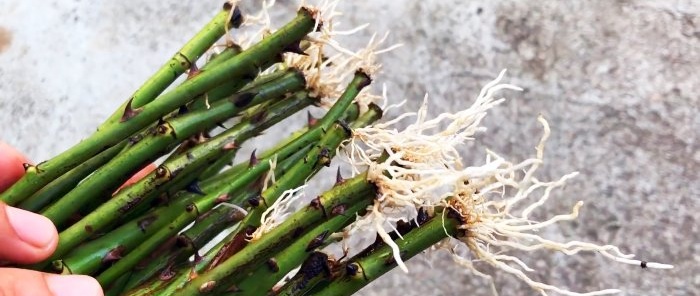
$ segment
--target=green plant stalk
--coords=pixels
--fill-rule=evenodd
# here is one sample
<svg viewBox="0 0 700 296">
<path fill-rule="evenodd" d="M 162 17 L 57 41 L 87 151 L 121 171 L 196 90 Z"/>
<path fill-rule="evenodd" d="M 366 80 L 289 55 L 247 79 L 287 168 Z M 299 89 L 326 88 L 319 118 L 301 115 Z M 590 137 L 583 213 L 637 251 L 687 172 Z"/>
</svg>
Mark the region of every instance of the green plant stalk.
<svg viewBox="0 0 700 296">
<path fill-rule="evenodd" d="M 192 267 L 186 268 L 180 268 L 171 275 L 171 279 L 167 280 L 163 280 L 159 279 L 151 280 L 140 286 L 131 289 L 125 294 L 128 296 L 137 296 L 170 295 L 174 295 L 175 291 L 182 287 L 189 281 L 191 277 L 202 273 L 217 257 L 220 251 L 225 248 L 227 241 L 232 238 L 233 233 L 231 233 L 208 252 L 198 261 L 194 262 Z"/>
<path fill-rule="evenodd" d="M 130 270 L 143 259 L 154 251 L 167 240 L 172 237 L 198 217 L 200 212 L 206 212 L 193 203 L 189 203 L 182 212 L 176 219 L 147 239 L 136 248 L 96 277 L 99 283 L 104 286 L 109 286 L 123 274 Z M 244 217 L 245 213 L 239 212 L 232 217 L 231 223 L 239 222 Z M 212 205 L 206 205 L 212 207 Z"/>
<path fill-rule="evenodd" d="M 163 243 L 167 250 L 161 251 L 156 251 L 142 259 L 140 263 L 136 265 L 133 271 L 133 276 L 125 286 L 125 290 L 129 290 L 145 282 L 150 279 L 156 274 L 160 272 L 172 269 L 185 262 L 199 248 L 221 231 L 230 226 L 235 221 L 231 219 L 235 211 L 233 208 L 225 206 L 219 206 L 201 216 L 195 223 L 192 228 L 185 230 L 182 234 L 178 235 L 176 240 L 171 245 L 169 240 Z M 141 266 L 143 262 L 146 266 Z"/>
<path fill-rule="evenodd" d="M 314 28 L 316 21 L 312 12 L 302 7 L 295 19 L 266 38 L 235 57 L 207 71 L 203 71 L 171 91 L 161 95 L 159 99 L 151 102 L 137 109 L 133 109 L 133 102 L 128 103 L 121 121 L 98 130 L 93 135 L 53 158 L 36 166 L 29 167 L 22 178 L 9 189 L 0 194 L 0 199 L 10 205 L 14 205 L 20 202 L 54 179 L 76 166 L 149 125 L 170 112 L 187 103 L 197 96 L 215 87 L 233 79 L 238 79 L 250 73 L 257 73 L 258 67 L 274 59 L 292 44 L 299 41 Z"/>
<path fill-rule="evenodd" d="M 69 192 L 79 184 L 81 180 L 106 163 L 122 151 L 129 142 L 125 140 L 96 155 L 89 160 L 79 165 L 45 186 L 17 206 L 20 208 L 34 212 L 38 212 L 55 200 Z"/>
<path fill-rule="evenodd" d="M 181 75 L 191 67 L 213 44 L 225 34 L 227 22 L 231 12 L 225 9 L 220 12 L 208 23 L 191 39 L 165 64 L 132 95 L 131 103 L 133 108 L 137 108 L 145 105 L 151 102 Z M 126 102 L 99 127 L 104 128 L 114 124 L 118 124 L 122 116 L 122 112 L 126 107 Z"/>
<path fill-rule="evenodd" d="M 366 174 L 361 174 L 338 185 L 318 197 L 317 204 L 313 204 L 293 214 L 286 220 L 256 240 L 252 241 L 243 249 L 217 266 L 187 283 L 179 293 L 183 295 L 194 295 L 207 294 L 215 290 L 226 290 L 234 284 L 225 280 L 236 274 L 246 273 L 251 271 L 277 252 L 295 240 L 300 231 L 308 229 L 322 220 L 333 216 L 337 212 L 332 210 L 337 206 L 353 205 L 367 199 L 371 200 L 375 196 L 370 194 L 375 190 L 374 185 L 366 181 Z"/>
<path fill-rule="evenodd" d="M 385 273 L 396 267 L 396 263 L 393 256 L 392 250 L 389 246 L 385 245 L 373 251 L 369 256 L 357 260 L 351 259 L 349 264 L 355 264 L 360 269 L 355 275 L 345 274 L 329 282 L 323 283 L 313 288 L 312 295 L 323 296 L 335 296 L 350 295 L 356 292 Z M 459 224 L 457 220 L 446 215 L 443 220 L 442 212 L 436 211 L 435 216 L 431 220 L 403 235 L 403 239 L 394 242 L 399 246 L 402 260 L 407 260 L 416 255 L 449 236 L 456 237 L 459 232 L 458 228 Z M 288 295 L 281 292 L 280 295 Z M 342 270 L 347 270 L 347 268 L 342 268 Z"/>
<path fill-rule="evenodd" d="M 144 138 L 113 159 L 107 164 L 97 170 L 62 198 L 41 213 L 53 221 L 57 228 L 61 229 L 71 215 L 88 202 L 101 196 L 109 196 L 130 176 L 145 164 L 151 162 L 161 155 L 172 149 L 173 145 L 197 133 L 215 126 L 219 122 L 235 115 L 246 108 L 271 100 L 283 95 L 287 92 L 302 88 L 304 84 L 303 75 L 296 73 L 290 73 L 278 81 L 279 85 L 270 85 L 274 82 L 269 83 L 257 88 L 257 93 L 247 93 L 246 97 L 239 96 L 228 101 L 219 102 L 209 110 L 201 110 L 168 120 L 157 127 L 155 135 Z M 132 191 L 135 186 L 131 186 L 121 190 L 116 196 L 123 196 Z M 155 175 L 159 172 L 154 172 L 148 176 Z M 158 180 L 168 179 L 162 176 Z M 153 183 L 153 178 L 146 181 Z M 116 201 L 113 197 L 109 202 Z M 143 180 L 138 183 L 146 182 Z"/>
<path fill-rule="evenodd" d="M 293 243 L 283 250 L 268 259 L 262 266 L 258 266 L 257 269 L 249 273 L 234 277 L 237 289 L 235 295 L 261 295 L 263 291 L 268 291 L 286 275 L 292 270 L 302 264 L 309 252 L 314 251 L 314 248 L 309 249 L 310 243 L 320 237 L 324 237 L 324 233 L 331 234 L 340 230 L 355 221 L 356 214 L 363 215 L 362 213 L 371 202 L 371 195 L 359 202 L 350 206 L 342 215 L 338 215 L 323 222 L 296 239 Z M 370 195 L 374 194 L 374 192 L 369 192 Z M 323 241 L 318 244 L 323 245 Z"/>
<path fill-rule="evenodd" d="M 264 211 L 270 206 L 287 190 L 295 188 L 301 185 L 311 176 L 312 176 L 324 166 L 329 166 L 332 159 L 339 144 L 350 135 L 349 131 L 340 124 L 336 124 L 328 130 L 319 143 L 312 148 L 303 160 L 290 169 L 290 173 L 278 179 L 276 183 L 260 194 L 261 204 L 251 209 L 248 216 L 241 222 L 237 228 L 237 235 L 243 236 L 248 229 L 254 229 L 258 228 Z M 358 127 L 367 125 L 375 121 L 380 118 L 382 114 L 380 108 L 373 104 L 370 109 L 353 123 L 353 127 Z"/>
<path fill-rule="evenodd" d="M 143 195 L 133 195 L 134 191 L 138 192 L 140 185 L 146 186 L 149 181 L 141 182 L 145 180 L 150 180 L 151 175 L 156 177 L 153 182 L 163 183 L 159 180 L 167 181 L 182 171 L 167 168 L 168 164 L 161 166 L 148 176 L 137 183 L 120 191 L 117 195 L 84 218 L 59 234 L 59 245 L 50 260 L 55 260 L 61 257 L 69 250 L 88 238 L 91 232 L 99 231 L 116 220 L 119 215 L 127 212 L 142 200 Z M 234 142 L 238 143 L 257 134 L 262 130 L 285 118 L 310 104 L 312 100 L 306 96 L 306 92 L 300 92 L 300 94 L 288 102 L 283 100 L 264 112 L 263 116 L 254 115 L 247 121 L 242 122 L 232 129 L 236 133 L 222 134 L 202 145 L 213 152 L 220 151 L 228 144 Z M 185 161 L 192 161 L 206 156 L 204 149 L 201 155 L 192 151 L 195 158 L 191 159 L 184 156 Z M 254 122 L 253 118 L 260 121 Z M 85 231 L 89 228 L 93 231 Z"/>
<path fill-rule="evenodd" d="M 21 203 L 18 207 L 32 211 L 37 212 L 47 205 L 55 199 L 64 195 L 76 186 L 85 177 L 117 155 L 121 149 L 127 146 L 128 140 L 123 140 L 122 142 L 102 152 L 53 181 Z M 236 45 L 232 45 L 223 50 L 222 52 L 213 56 L 204 66 L 201 70 L 206 70 L 223 62 L 233 57 L 243 50 Z M 240 88 L 239 83 L 229 83 L 218 87 L 207 93 L 212 94 L 207 96 L 208 102 L 213 103 L 231 95 L 233 91 Z M 99 200 L 92 200 L 88 205 L 83 207 L 80 211 L 82 213 L 89 213 L 106 200 L 104 198 Z M 147 136 L 151 129 L 146 129 L 137 135 L 131 137 L 143 137 Z M 178 111 L 170 116 L 177 116 Z"/>
<path fill-rule="evenodd" d="M 126 284 L 129 280 L 132 274 L 133 273 L 129 272 L 124 274 L 116 281 L 110 286 L 104 288 L 104 295 L 107 296 L 118 296 L 122 294 L 125 289 Z"/>
<path fill-rule="evenodd" d="M 52 262 L 54 269 L 64 274 L 92 274 L 105 264 L 110 263 L 120 257 L 143 241 L 157 232 L 180 215 L 183 208 L 187 205 L 191 203 L 194 198 L 183 198 L 176 200 L 167 206 L 158 208 L 154 211 L 136 219 L 113 230 L 107 234 L 99 238 L 79 246 L 66 255 L 63 259 Z"/>
<path fill-rule="evenodd" d="M 287 189 L 298 187 L 307 177 L 320 168 L 323 163 L 318 162 L 319 156 L 322 150 L 327 154 L 325 158 L 330 161 L 331 153 L 335 153 L 335 148 L 331 149 L 327 148 L 336 140 L 339 144 L 343 137 L 344 128 L 340 125 L 333 134 L 333 136 L 328 136 L 328 143 L 325 147 L 319 146 L 311 150 L 306 160 L 291 169 L 299 173 L 287 175 L 286 180 L 280 179 L 270 188 L 261 194 L 261 200 L 263 205 L 270 205 Z M 371 83 L 370 76 L 358 70 L 344 92 L 322 119 L 318 121 L 316 125 L 310 132 L 326 132 L 331 126 L 352 103 L 354 99 L 362 89 Z M 243 221 L 236 232 L 238 236 L 242 236 L 249 227 L 258 228 L 261 215 L 264 209 L 259 208 L 251 210 L 250 214 Z M 340 136 L 335 136 L 336 133 L 340 133 Z"/>
<path fill-rule="evenodd" d="M 319 139 L 326 128 L 317 123 L 314 127 L 288 144 L 282 147 L 269 157 L 261 159 L 256 165 L 247 168 L 246 173 L 237 176 L 235 180 L 227 184 L 227 186 L 215 192 L 211 192 L 202 199 L 214 199 L 223 194 L 227 194 L 241 190 L 256 180 L 262 174 L 269 169 L 269 158 L 276 155 L 278 159 L 285 158 L 304 147 L 310 145 Z M 217 263 L 229 257 L 232 253 L 230 249 L 236 249 L 237 241 L 242 237 L 234 232 L 229 235 L 210 252 L 205 256 L 205 260 L 195 265 L 191 272 L 195 274 L 199 274 L 206 269 L 213 269 Z M 344 111 L 332 108 L 326 114 L 323 118 L 333 118 L 326 121 L 332 123 L 342 116 L 347 120 L 352 120 L 358 113 L 358 106 L 354 105 Z M 347 100 L 351 102 L 363 87 L 367 85 L 365 79 L 354 79 L 344 93 L 337 101 L 342 101 Z M 162 295 L 171 295 L 182 288 L 189 281 L 189 277 L 187 273 L 180 270 L 175 280 L 162 291 Z M 135 291 L 133 295 L 146 295 Z M 152 291 L 149 287 L 147 290 Z"/>
<path fill-rule="evenodd" d="M 212 239 L 226 227 L 230 226 L 234 221 L 230 219 L 234 213 L 234 209 L 224 206 L 220 206 L 213 209 L 209 210 L 205 216 L 200 218 L 193 226 L 178 236 L 178 241 L 187 242 L 185 247 L 178 246 L 170 252 L 165 253 L 154 258 L 149 265 L 135 275 L 136 278 L 128 285 L 128 289 L 140 284 L 150 278 L 157 272 L 167 267 L 171 269 L 181 264 L 198 249 L 204 246 L 205 243 Z M 305 155 L 303 152 L 309 148 L 303 149 L 287 159 L 281 160 L 275 169 L 275 175 L 280 176 L 284 174 L 294 163 Z M 248 187 L 244 192 L 239 193 L 233 198 L 225 202 L 239 204 L 258 193 L 260 189 L 252 187 Z M 207 190 L 216 185 L 215 183 L 211 182 L 202 187 Z M 186 195 L 196 198 L 191 192 Z M 202 208 L 197 208 L 201 211 L 205 211 L 208 209 Z M 227 223 L 220 223 L 223 219 Z"/>
<path fill-rule="evenodd" d="M 280 70 L 267 74 L 258 76 L 252 81 L 244 79 L 235 80 L 213 89 L 205 94 L 200 96 L 188 104 L 188 109 L 193 110 L 198 110 L 206 108 L 207 104 L 212 104 L 219 100 L 231 95 L 234 92 L 244 93 L 251 90 L 256 87 L 277 80 L 289 72 L 284 70 Z M 201 69 L 206 71 L 206 68 Z"/>
<path fill-rule="evenodd" d="M 188 185 L 199 177 L 197 171 L 200 171 L 218 160 L 236 152 L 241 143 L 248 138 L 237 135 L 246 129 L 252 126 L 248 124 L 237 124 L 237 125 L 206 142 L 173 154 L 166 159 L 164 165 L 175 178 L 175 182 L 169 182 L 165 185 L 168 190 L 178 190 L 182 188 L 170 188 L 170 184 Z M 305 82 L 303 75 L 295 70 L 291 70 L 286 74 L 278 79 L 248 90 L 239 95 L 244 96 L 247 94 L 255 94 L 254 101 L 258 101 L 262 98 L 280 97 L 284 98 L 287 94 L 303 90 Z M 242 117 L 247 118 L 266 117 L 268 113 L 273 113 L 269 109 L 289 108 L 282 104 L 269 101 L 255 106 L 248 110 Z M 207 153 L 205 158 L 198 155 L 202 151 L 211 151 L 212 142 L 216 142 L 216 139 L 220 139 L 231 138 L 231 135 L 236 135 L 237 140 L 233 149 L 227 149 L 217 150 L 217 153 Z M 312 103 L 307 97 L 306 92 L 293 95 L 291 99 L 304 104 L 303 107 Z"/>
</svg>

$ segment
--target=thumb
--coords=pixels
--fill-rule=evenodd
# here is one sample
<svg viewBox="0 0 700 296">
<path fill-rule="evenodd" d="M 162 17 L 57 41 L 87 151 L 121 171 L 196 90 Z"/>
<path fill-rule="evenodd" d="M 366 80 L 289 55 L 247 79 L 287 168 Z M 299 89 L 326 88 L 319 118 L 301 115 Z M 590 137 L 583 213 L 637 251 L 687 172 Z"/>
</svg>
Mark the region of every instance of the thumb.
<svg viewBox="0 0 700 296">
<path fill-rule="evenodd" d="M 59 275 L 43 273 L 35 271 L 10 268 L 0 268 L 0 295 L 7 296 L 102 296 L 103 294 L 101 287 L 95 279 L 88 276 L 78 275 Z"/>
<path fill-rule="evenodd" d="M 34 263 L 42 260 L 50 256 L 55 249 L 58 241 L 58 236 L 57 231 L 52 222 L 45 217 L 28 211 L 8 206 L 0 201 L 0 259 L 23 264 Z"/>
</svg>

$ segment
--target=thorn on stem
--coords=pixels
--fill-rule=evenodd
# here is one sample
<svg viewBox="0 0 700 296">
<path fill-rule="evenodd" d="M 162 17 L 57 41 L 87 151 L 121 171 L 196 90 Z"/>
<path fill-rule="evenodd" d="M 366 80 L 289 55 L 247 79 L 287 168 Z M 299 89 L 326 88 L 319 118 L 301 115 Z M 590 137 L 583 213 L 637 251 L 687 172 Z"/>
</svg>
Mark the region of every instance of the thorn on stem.
<svg viewBox="0 0 700 296">
<path fill-rule="evenodd" d="M 249 167 L 252 167 L 258 164 L 259 162 L 259 160 L 256 155 L 256 148 L 251 154 L 249 161 Z"/>
<path fill-rule="evenodd" d="M 183 115 L 189 112 L 189 111 L 186 105 L 183 105 L 179 107 L 178 111 L 178 115 Z"/>
<path fill-rule="evenodd" d="M 123 114 L 120 120 L 120 122 L 125 122 L 139 114 L 142 110 L 142 108 L 132 108 L 133 97 L 131 97 L 127 103 Z"/>
<path fill-rule="evenodd" d="M 226 151 L 231 150 L 239 148 L 238 147 L 235 141 L 234 139 L 234 141 L 227 143 L 226 144 L 222 146 L 222 150 Z"/>
<path fill-rule="evenodd" d="M 201 73 L 201 70 L 197 67 L 196 63 L 191 63 L 190 67 L 187 73 L 187 80 L 191 79 Z"/>
<path fill-rule="evenodd" d="M 198 180 L 194 180 L 186 186 L 186 191 L 199 195 L 206 195 L 206 194 L 201 188 Z"/>
<path fill-rule="evenodd" d="M 345 180 L 342 176 L 341 173 L 340 166 L 338 166 L 336 175 L 335 186 L 342 184 Z"/>
<path fill-rule="evenodd" d="M 308 127 L 311 127 L 317 124 L 318 120 L 318 119 L 313 117 L 310 111 L 307 111 L 307 123 Z"/>
</svg>

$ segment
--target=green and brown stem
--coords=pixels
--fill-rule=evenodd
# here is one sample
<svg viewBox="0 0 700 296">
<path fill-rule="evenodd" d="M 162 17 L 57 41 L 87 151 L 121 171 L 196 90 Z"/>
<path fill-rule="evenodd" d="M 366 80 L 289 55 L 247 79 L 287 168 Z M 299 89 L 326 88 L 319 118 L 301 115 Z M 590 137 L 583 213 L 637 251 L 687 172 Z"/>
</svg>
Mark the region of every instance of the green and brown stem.
<svg viewBox="0 0 700 296">
<path fill-rule="evenodd" d="M 282 195 L 284 191 L 298 187 L 304 183 L 309 177 L 313 175 L 324 166 L 329 166 L 332 159 L 339 144 L 345 139 L 350 136 L 350 127 L 337 123 L 329 129 L 319 143 L 312 148 L 304 159 L 290 169 L 290 173 L 278 179 L 276 183 L 260 194 L 259 200 L 254 204 L 248 216 L 242 221 L 237 230 L 237 235 L 241 236 L 245 236 L 247 231 L 258 228 L 264 211 L 270 206 Z M 382 114 L 380 108 L 373 104 L 371 108 L 357 119 L 352 125 L 353 128 L 365 126 L 375 121 L 380 118 Z"/>
<path fill-rule="evenodd" d="M 213 44 L 225 34 L 227 25 L 230 27 L 238 27 L 241 17 L 240 12 L 228 23 L 230 14 L 238 11 L 238 7 L 224 7 L 224 9 L 220 12 L 177 52 L 173 56 L 167 63 L 160 67 L 154 75 L 150 78 L 137 90 L 133 94 L 129 102 L 125 103 L 102 124 L 99 128 L 105 128 L 114 124 L 118 124 L 123 115 L 123 111 L 130 102 L 132 108 L 138 108 L 151 102 L 169 86 L 181 75 L 192 68 L 196 61 L 209 50 Z"/>
<path fill-rule="evenodd" d="M 366 181 L 366 174 L 361 174 L 342 183 L 318 197 L 307 207 L 292 215 L 285 221 L 256 240 L 252 241 L 243 249 L 217 266 L 187 283 L 179 292 L 183 295 L 191 295 L 208 294 L 216 290 L 225 290 L 236 287 L 228 280 L 235 275 L 250 272 L 265 262 L 268 258 L 281 250 L 313 226 L 325 219 L 341 215 L 337 208 L 364 202 L 369 204 L 374 197 L 374 185 Z"/>
<path fill-rule="evenodd" d="M 12 205 L 19 203 L 51 181 L 100 152 L 120 142 L 131 135 L 144 128 L 181 106 L 189 102 L 197 96 L 231 80 L 240 79 L 251 73 L 257 73 L 259 67 L 275 59 L 288 49 L 290 45 L 298 42 L 313 29 L 316 22 L 314 15 L 310 10 L 302 8 L 295 19 L 266 38 L 248 49 L 223 63 L 207 71 L 203 71 L 184 82 L 173 90 L 162 95 L 158 99 L 138 108 L 134 108 L 133 99 L 128 102 L 119 122 L 99 129 L 91 136 L 66 151 L 51 159 L 36 166 L 30 166 L 23 177 L 11 188 L 0 194 L 0 200 Z"/>
<path fill-rule="evenodd" d="M 279 80 L 279 84 L 271 85 L 274 81 L 245 93 L 241 93 L 227 101 L 218 102 L 212 108 L 192 112 L 185 115 L 170 119 L 157 126 L 153 134 L 143 138 L 96 171 L 58 201 L 41 213 L 53 221 L 60 230 L 71 215 L 91 200 L 110 195 L 130 176 L 141 167 L 169 151 L 177 144 L 200 132 L 213 127 L 219 122 L 236 115 L 241 111 L 258 104 L 283 96 L 285 93 L 303 88 L 305 80 L 301 74 L 291 72 Z M 159 185 L 158 180 L 168 180 L 167 172 L 157 171 L 148 176 L 154 178 L 143 180 L 139 183 L 149 182 L 153 186 Z M 117 196 L 127 195 L 135 186 L 121 189 Z M 112 198 L 110 202 L 116 199 Z"/>
<path fill-rule="evenodd" d="M 288 247 L 271 257 L 263 264 L 259 266 L 253 271 L 249 273 L 243 274 L 235 279 L 236 285 L 236 295 L 261 295 L 263 291 L 268 291 L 287 274 L 292 270 L 302 264 L 309 254 L 327 243 L 331 234 L 340 230 L 355 221 L 356 214 L 361 216 L 366 208 L 370 203 L 372 196 L 368 196 L 367 200 L 363 200 L 362 202 L 347 206 L 342 215 L 337 215 L 323 222 L 294 240 Z M 371 191 L 370 195 L 375 194 Z"/>
<path fill-rule="evenodd" d="M 17 206 L 28 211 L 38 212 L 48 205 L 72 190 L 87 176 L 119 154 L 129 144 L 126 140 L 96 155 L 89 160 L 79 165 L 45 186 Z"/>
<path fill-rule="evenodd" d="M 142 191 L 148 193 L 141 187 L 157 188 L 157 186 L 151 187 L 152 183 L 163 184 L 183 171 L 187 163 L 193 162 L 208 156 L 229 148 L 235 143 L 240 143 L 301 109 L 310 104 L 313 100 L 307 97 L 305 92 L 300 92 L 292 98 L 279 102 L 261 114 L 255 114 L 247 120 L 240 123 L 231 129 L 232 133 L 224 133 L 203 144 L 203 148 L 196 153 L 192 152 L 195 157 L 191 159 L 183 154 L 183 166 L 176 164 L 170 167 L 173 163 L 162 165 L 151 174 L 134 185 L 123 189 L 109 201 L 76 223 L 59 234 L 60 242 L 51 260 L 57 259 L 86 239 L 90 236 L 91 232 L 85 230 L 89 228 L 92 232 L 100 231 L 121 215 L 126 213 L 143 200 L 144 195 L 135 194 Z"/>
<path fill-rule="evenodd" d="M 351 295 L 397 266 L 391 247 L 385 244 L 374 250 L 368 256 L 357 259 L 353 258 L 339 268 L 341 275 L 329 282 L 321 283 L 312 289 L 312 295 L 333 296 Z M 439 208 L 434 217 L 424 224 L 403 235 L 403 239 L 395 241 L 400 250 L 402 260 L 407 260 L 449 236 L 455 237 L 460 233 L 458 219 L 449 214 L 444 216 Z M 279 293 L 279 295 L 297 295 L 291 294 Z"/>
<path fill-rule="evenodd" d="M 198 204 L 192 203 L 198 211 L 208 213 L 198 221 L 189 229 L 178 236 L 178 242 L 186 242 L 184 247 L 180 247 L 165 256 L 160 256 L 155 260 L 160 263 L 149 264 L 149 270 L 146 274 L 139 272 L 138 276 L 146 280 L 159 270 L 169 264 L 171 269 L 174 264 L 180 264 L 223 229 L 214 225 L 225 225 L 218 223 L 222 220 L 228 221 L 227 226 L 234 222 L 240 221 L 243 217 L 236 215 L 236 220 L 230 220 L 229 217 L 238 212 L 226 206 L 210 209 L 212 203 L 202 203 Z M 140 245 L 133 253 L 129 253 L 125 258 L 129 258 L 129 263 L 123 264 L 121 260 L 101 274 L 98 278 L 103 285 L 113 280 L 115 276 L 134 266 L 136 262 L 144 258 L 154 250 L 157 245 L 148 247 Z M 175 233 L 185 225 L 193 221 L 192 215 L 184 213 L 174 220 L 180 220 L 184 224 L 173 224 L 172 227 L 163 228 L 145 242 L 145 245 L 155 237 L 174 237 Z M 238 194 L 234 197 L 227 199 L 226 203 L 238 204 L 259 193 L 259 188 L 250 187 L 245 191 Z M 302 158 L 303 154 L 297 153 L 288 159 L 282 160 L 275 170 L 276 175 L 283 175 L 295 161 Z M 215 182 L 204 185 L 203 189 L 208 190 L 215 186 Z M 187 193 L 188 199 L 196 200 L 196 196 Z M 165 260 L 159 258 L 166 258 Z"/>
</svg>

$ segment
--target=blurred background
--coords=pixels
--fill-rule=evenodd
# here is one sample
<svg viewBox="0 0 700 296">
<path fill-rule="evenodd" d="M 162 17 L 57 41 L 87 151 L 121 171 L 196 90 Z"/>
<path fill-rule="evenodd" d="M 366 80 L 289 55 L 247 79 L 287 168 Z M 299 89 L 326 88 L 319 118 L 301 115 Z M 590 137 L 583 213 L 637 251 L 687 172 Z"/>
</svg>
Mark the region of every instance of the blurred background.
<svg viewBox="0 0 700 296">
<path fill-rule="evenodd" d="M 427 1 L 341 1 L 340 29 L 370 23 L 372 27 L 346 40 L 354 50 L 365 44 L 373 32 L 392 32 L 387 43 L 404 43 L 401 48 L 382 56 L 383 70 L 376 84 L 386 83 L 391 101 L 409 100 L 400 112 L 416 110 L 426 92 L 430 94 L 431 115 L 468 107 L 482 86 L 507 67 L 506 81 L 524 87 L 526 91 L 503 93 L 509 100 L 491 111 L 483 123 L 489 129 L 465 149 L 465 160 L 483 163 L 485 146 L 515 161 L 530 157 L 542 130 L 535 118 L 542 113 L 553 129 L 538 177 L 549 181 L 576 170 L 582 174 L 560 189 L 540 213 L 567 213 L 578 199 L 586 202 L 578 221 L 549 228 L 540 235 L 548 238 L 614 244 L 644 260 L 675 264 L 669 272 L 613 263 L 597 254 L 584 253 L 571 257 L 545 252 L 518 254 L 536 271 L 529 274 L 534 279 L 580 292 L 611 288 L 623 289 L 623 295 L 700 295 L 700 202 L 700 116 L 700 74 L 700 2 L 696 1 Z M 23 151 L 33 160 L 42 161 L 66 149 L 90 133 L 218 10 L 222 1 L 35 1 L 0 0 L 0 138 Z M 360 295 L 491 295 L 491 283 L 464 270 L 443 253 L 435 252 L 409 261 L 410 274 L 395 270 L 361 291 Z M 484 271 L 493 275 L 493 283 L 500 295 L 533 295 L 537 294 L 512 276 L 481 266 Z M 273 11 L 278 24 L 292 18 L 298 4 L 283 0 Z M 242 1 L 247 11 L 256 8 L 258 1 Z"/>
</svg>

